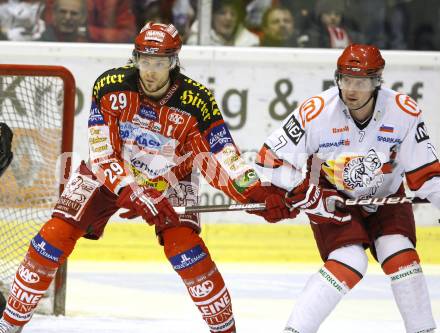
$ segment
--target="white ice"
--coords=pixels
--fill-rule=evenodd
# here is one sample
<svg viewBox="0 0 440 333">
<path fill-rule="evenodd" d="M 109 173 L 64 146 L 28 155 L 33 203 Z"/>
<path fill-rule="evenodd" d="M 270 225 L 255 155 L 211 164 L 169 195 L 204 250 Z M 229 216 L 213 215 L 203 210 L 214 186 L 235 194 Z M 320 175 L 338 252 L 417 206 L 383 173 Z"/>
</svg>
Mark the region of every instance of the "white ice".
<svg viewBox="0 0 440 333">
<path fill-rule="evenodd" d="M 134 263 L 81 263 L 75 262 L 69 264 L 66 311 L 68 315 L 60 317 L 36 315 L 22 333 L 75 333 L 79 332 L 94 333 L 129 333 L 133 332 L 152 333 L 208 333 L 208 330 L 178 277 L 168 264 Z M 295 299 L 310 275 L 317 271 L 320 265 L 254 265 L 218 263 L 232 296 L 238 333 L 280 333 L 290 313 Z M 359 333 L 376 332 L 401 333 L 405 331 L 398 311 L 394 303 L 388 280 L 376 265 L 371 265 L 365 279 L 349 293 L 322 325 L 319 332 L 334 333 L 354 332 Z M 425 272 L 432 301 L 434 315 L 439 326 L 440 322 L 440 266 L 426 266 Z"/>
</svg>

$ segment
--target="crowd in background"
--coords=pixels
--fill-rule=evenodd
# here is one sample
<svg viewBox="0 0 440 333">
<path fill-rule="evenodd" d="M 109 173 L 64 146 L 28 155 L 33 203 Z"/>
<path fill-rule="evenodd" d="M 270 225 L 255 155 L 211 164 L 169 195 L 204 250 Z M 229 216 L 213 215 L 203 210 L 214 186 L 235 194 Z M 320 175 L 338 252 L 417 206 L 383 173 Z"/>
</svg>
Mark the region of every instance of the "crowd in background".
<svg viewBox="0 0 440 333">
<path fill-rule="evenodd" d="M 208 45 L 343 48 L 352 42 L 374 44 L 382 49 L 440 50 L 440 0 L 244 0 L 212 0 L 212 19 Z M 198 0 L 0 0 L 0 39 L 16 41 L 50 41 L 73 42 L 118 43 L 132 43 L 134 37 L 146 21 L 173 23 L 182 35 L 186 44 L 197 45 L 199 24 L 197 18 Z"/>
</svg>

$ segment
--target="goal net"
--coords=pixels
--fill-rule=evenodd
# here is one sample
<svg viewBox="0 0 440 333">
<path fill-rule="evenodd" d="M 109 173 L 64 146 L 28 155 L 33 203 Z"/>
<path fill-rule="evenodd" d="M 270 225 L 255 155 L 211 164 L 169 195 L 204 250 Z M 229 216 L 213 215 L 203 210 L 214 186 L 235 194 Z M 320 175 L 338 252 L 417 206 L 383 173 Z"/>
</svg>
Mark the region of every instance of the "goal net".
<svg viewBox="0 0 440 333">
<path fill-rule="evenodd" d="M 1 64 L 0 69 L 0 122 L 6 123 L 13 131 L 12 149 L 14 156 L 12 163 L 0 180 L 0 290 L 6 295 L 16 271 L 28 248 L 30 241 L 49 218 L 53 207 L 59 197 L 61 173 L 66 171 L 65 166 L 61 167 L 60 158 L 62 152 L 72 152 L 74 104 L 75 98 L 75 85 L 73 76 L 66 68 L 57 66 L 11 65 Z M 39 313 L 54 314 L 64 314 L 65 296 L 65 278 L 66 270 L 65 266 L 59 269 L 56 279 L 38 308 Z"/>
</svg>

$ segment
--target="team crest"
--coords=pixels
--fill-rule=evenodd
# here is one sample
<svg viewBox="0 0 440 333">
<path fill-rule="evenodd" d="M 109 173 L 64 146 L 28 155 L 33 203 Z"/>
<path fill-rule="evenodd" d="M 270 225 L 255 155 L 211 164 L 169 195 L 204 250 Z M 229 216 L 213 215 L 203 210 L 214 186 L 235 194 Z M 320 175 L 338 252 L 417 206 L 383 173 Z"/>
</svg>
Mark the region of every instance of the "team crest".
<svg viewBox="0 0 440 333">
<path fill-rule="evenodd" d="M 368 188 L 378 188 L 383 182 L 382 162 L 374 149 L 370 149 L 366 156 L 345 156 L 339 157 L 335 160 L 326 161 L 322 168 L 326 176 L 326 178 L 340 190 L 360 190 Z"/>
</svg>

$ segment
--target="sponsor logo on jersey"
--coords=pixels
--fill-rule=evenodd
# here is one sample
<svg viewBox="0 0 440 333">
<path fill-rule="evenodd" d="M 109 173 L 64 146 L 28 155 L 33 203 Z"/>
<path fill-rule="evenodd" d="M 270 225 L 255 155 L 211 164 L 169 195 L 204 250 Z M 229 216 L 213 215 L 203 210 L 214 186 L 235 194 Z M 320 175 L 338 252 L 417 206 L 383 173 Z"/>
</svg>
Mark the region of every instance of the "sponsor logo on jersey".
<svg viewBox="0 0 440 333">
<path fill-rule="evenodd" d="M 39 233 L 31 240 L 31 245 L 35 251 L 43 257 L 51 261 L 55 262 L 59 262 L 60 257 L 63 253 L 62 251 L 48 243 Z"/>
<path fill-rule="evenodd" d="M 135 139 L 138 145 L 142 147 L 149 148 L 159 148 L 162 144 L 162 143 L 159 137 L 154 134 L 150 132 L 144 132 L 137 136 L 136 137 Z"/>
<path fill-rule="evenodd" d="M 191 79 L 188 78 L 184 81 L 189 84 L 190 84 L 198 90 L 205 93 L 209 100 L 205 101 L 204 98 L 201 98 L 199 93 L 192 90 L 185 90 L 180 97 L 180 99 L 184 105 L 191 105 L 195 107 L 201 111 L 203 121 L 210 120 L 214 116 L 220 116 L 221 114 L 214 96 L 210 90 L 203 85 Z"/>
<path fill-rule="evenodd" d="M 134 131 L 135 132 L 137 128 L 132 123 L 128 122 L 124 122 L 119 124 L 119 133 L 120 137 L 122 140 L 126 140 L 133 139 L 134 135 Z"/>
<path fill-rule="evenodd" d="M 249 169 L 241 176 L 235 179 L 234 178 L 233 184 L 234 188 L 240 193 L 242 193 L 260 178 L 258 176 L 255 171 L 256 170 L 250 169 Z"/>
<path fill-rule="evenodd" d="M 174 270 L 178 271 L 190 267 L 204 259 L 206 256 L 207 258 L 207 253 L 203 251 L 203 250 L 200 245 L 198 245 L 184 252 L 172 257 L 169 259 L 174 269 Z"/>
<path fill-rule="evenodd" d="M 350 140 L 348 139 L 341 139 L 341 140 L 334 142 L 329 142 L 321 143 L 319 146 L 319 148 L 330 148 L 342 146 L 349 146 L 350 144 Z"/>
<path fill-rule="evenodd" d="M 293 114 L 292 114 L 288 121 L 283 125 L 283 129 L 287 135 L 290 140 L 296 145 L 298 145 L 301 139 L 304 135 L 305 133 L 303 129 L 301 127 L 299 123 Z"/>
<path fill-rule="evenodd" d="M 227 144 L 232 144 L 233 142 L 231 135 L 228 129 L 224 123 L 213 128 L 212 129 L 207 136 L 207 140 L 208 140 L 210 146 L 210 150 L 212 153 L 216 153 L 223 149 Z"/>
<path fill-rule="evenodd" d="M 182 124 L 184 121 L 183 117 L 180 115 L 176 113 L 172 113 L 168 115 L 168 120 L 172 122 L 177 125 Z"/>
<path fill-rule="evenodd" d="M 158 116 L 156 112 L 150 107 L 143 105 L 140 108 L 138 113 L 141 117 L 152 120 L 157 120 L 158 118 Z"/>
<path fill-rule="evenodd" d="M 162 157 L 156 155 L 155 158 L 160 161 L 156 163 L 154 160 L 149 162 L 145 161 L 140 158 L 133 157 L 130 161 L 132 166 L 141 171 L 142 173 L 146 173 L 149 178 L 155 178 L 164 174 L 176 164 L 172 163 L 166 163 Z"/>
<path fill-rule="evenodd" d="M 149 128 L 151 124 L 151 120 L 147 119 L 144 118 L 137 114 L 133 116 L 132 123 L 139 126 L 143 128 Z"/>
<path fill-rule="evenodd" d="M 196 298 L 201 298 L 205 297 L 211 293 L 214 288 L 214 284 L 211 280 L 207 280 L 199 284 L 189 287 L 188 289 L 191 295 Z"/>
<path fill-rule="evenodd" d="M 332 128 L 332 133 L 337 134 L 335 133 L 349 132 L 349 127 L 347 126 L 340 128 Z"/>
<path fill-rule="evenodd" d="M 91 108 L 88 121 L 88 125 L 89 127 L 99 125 L 103 125 L 105 124 L 104 119 L 102 114 L 98 108 L 95 102 L 92 102 Z"/>
<path fill-rule="evenodd" d="M 429 136 L 426 128 L 424 122 L 420 122 L 417 126 L 416 131 L 415 138 L 418 144 L 419 143 L 429 139 L 430 138 Z"/>
<path fill-rule="evenodd" d="M 26 282 L 32 284 L 36 283 L 40 281 L 40 279 L 39 275 L 35 272 L 28 270 L 30 269 L 26 267 L 21 264 L 18 269 L 19 276 Z"/>
<path fill-rule="evenodd" d="M 382 124 L 380 128 L 379 127 L 379 131 L 389 133 L 393 133 L 394 131 L 394 127 L 390 125 L 388 125 Z"/>
<path fill-rule="evenodd" d="M 126 74 L 109 74 L 104 77 L 100 77 L 102 78 L 96 82 L 93 88 L 93 92 L 94 96 L 97 96 L 99 92 L 104 86 L 123 82 L 125 75 Z"/>
<path fill-rule="evenodd" d="M 390 143 L 394 144 L 395 143 L 399 144 L 403 142 L 402 141 L 400 138 L 394 138 L 381 136 L 377 136 L 377 141 L 381 142 Z"/>
</svg>

